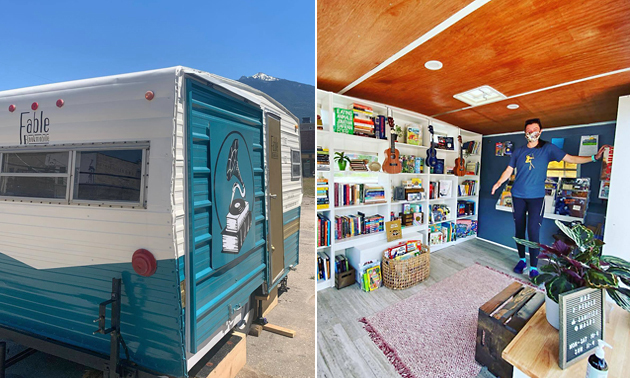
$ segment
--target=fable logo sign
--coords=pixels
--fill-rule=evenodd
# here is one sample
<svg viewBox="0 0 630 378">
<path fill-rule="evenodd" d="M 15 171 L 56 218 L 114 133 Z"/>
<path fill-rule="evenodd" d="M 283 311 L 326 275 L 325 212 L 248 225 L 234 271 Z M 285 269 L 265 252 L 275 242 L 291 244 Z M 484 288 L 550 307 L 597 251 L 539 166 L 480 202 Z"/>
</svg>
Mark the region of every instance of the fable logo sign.
<svg viewBox="0 0 630 378">
<path fill-rule="evenodd" d="M 32 112 L 22 112 L 20 116 L 20 145 L 42 145 L 49 144 L 49 130 L 50 122 L 49 118 L 44 117 L 43 110 L 39 112 L 36 111 Z"/>
</svg>

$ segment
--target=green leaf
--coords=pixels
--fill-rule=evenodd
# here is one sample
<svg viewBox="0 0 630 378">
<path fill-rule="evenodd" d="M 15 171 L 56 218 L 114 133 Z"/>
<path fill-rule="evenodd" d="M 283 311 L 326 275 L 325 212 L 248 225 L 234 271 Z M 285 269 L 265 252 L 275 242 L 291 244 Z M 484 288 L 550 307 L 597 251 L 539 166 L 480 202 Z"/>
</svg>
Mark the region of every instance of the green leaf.
<svg viewBox="0 0 630 378">
<path fill-rule="evenodd" d="M 539 266 L 539 270 L 543 272 L 550 273 L 558 273 L 558 272 L 555 266 L 551 264 L 545 264 L 547 265 L 543 265 Z"/>
<path fill-rule="evenodd" d="M 628 270 L 630 270 L 630 263 L 625 260 L 615 256 L 606 255 L 602 255 L 601 258 L 602 261 L 614 266 Z"/>
<path fill-rule="evenodd" d="M 626 289 L 616 288 L 614 289 L 607 289 L 607 292 L 612 299 L 622 308 L 630 313 L 630 290 Z"/>
<path fill-rule="evenodd" d="M 556 302 L 558 302 L 559 295 L 563 293 L 567 292 L 576 288 L 575 285 L 570 282 L 563 276 L 557 276 L 546 283 L 545 287 L 546 286 L 549 297 Z"/>
<path fill-rule="evenodd" d="M 557 275 L 546 273 L 537 276 L 532 279 L 532 281 L 535 285 L 539 286 L 551 280 L 556 277 L 557 277 Z"/>
<path fill-rule="evenodd" d="M 630 286 L 630 270 L 628 270 L 616 267 L 612 267 L 608 269 L 607 268 L 606 272 L 609 273 L 616 275 L 623 283 L 629 286 Z"/>
<path fill-rule="evenodd" d="M 612 288 L 618 286 L 618 282 L 617 277 L 610 273 L 597 269 L 591 268 L 586 271 L 585 278 L 587 282 L 587 286 L 594 288 Z"/>
<path fill-rule="evenodd" d="M 516 243 L 532 248 L 536 248 L 536 249 L 540 248 L 540 244 L 538 243 L 527 240 L 514 237 L 513 238 L 516 242 Z"/>
</svg>

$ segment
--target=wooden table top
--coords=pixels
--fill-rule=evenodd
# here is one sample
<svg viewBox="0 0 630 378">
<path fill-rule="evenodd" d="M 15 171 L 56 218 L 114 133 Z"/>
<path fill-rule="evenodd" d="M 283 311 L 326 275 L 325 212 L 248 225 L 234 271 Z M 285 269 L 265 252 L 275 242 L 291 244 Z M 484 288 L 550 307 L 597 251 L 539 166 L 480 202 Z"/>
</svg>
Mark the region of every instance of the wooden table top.
<svg viewBox="0 0 630 378">
<path fill-rule="evenodd" d="M 521 331 L 504 350 L 502 354 L 502 358 L 532 378 L 556 378 L 563 377 L 580 378 L 586 376 L 587 359 L 594 351 L 589 351 L 587 355 L 569 367 L 563 370 L 558 366 L 559 350 L 559 331 L 552 327 L 546 320 L 546 308 L 543 304 Z M 625 377 L 630 377 L 630 314 L 613 303 L 612 308 L 607 305 L 606 320 L 605 341 L 612 345 L 613 349 L 605 348 L 605 358 L 609 366 L 608 378 Z"/>
</svg>

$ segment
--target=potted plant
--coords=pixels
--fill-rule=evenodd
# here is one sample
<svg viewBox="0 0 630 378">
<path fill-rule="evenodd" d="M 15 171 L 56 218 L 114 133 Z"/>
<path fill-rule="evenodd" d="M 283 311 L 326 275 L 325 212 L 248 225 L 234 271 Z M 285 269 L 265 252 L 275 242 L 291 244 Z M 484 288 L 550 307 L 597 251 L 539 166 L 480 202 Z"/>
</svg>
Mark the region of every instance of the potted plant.
<svg viewBox="0 0 630 378">
<path fill-rule="evenodd" d="M 403 135 L 402 128 L 398 125 L 396 125 L 392 128 L 391 133 L 392 137 L 396 143 L 398 140 L 398 136 L 401 136 L 401 141 L 402 139 L 402 133 Z"/>
<path fill-rule="evenodd" d="M 563 233 L 575 243 L 574 248 L 559 240 L 555 241 L 553 245 L 549 246 L 517 238 L 514 238 L 517 243 L 533 248 L 541 248 L 539 259 L 547 260 L 549 264 L 540 267 L 542 274 L 533 278 L 533 282 L 537 285 L 545 284 L 546 292 L 546 312 L 548 322 L 557 329 L 559 328 L 559 295 L 566 292 L 583 287 L 605 289 L 609 296 L 622 308 L 630 312 L 630 289 L 618 286 L 620 282 L 630 286 L 630 263 L 620 258 L 613 256 L 602 255 L 602 248 L 604 244 L 600 239 L 595 239 L 592 231 L 581 224 L 570 227 L 557 220 L 556 224 Z"/>
<path fill-rule="evenodd" d="M 337 152 L 336 151 L 334 160 L 338 163 L 339 170 L 341 171 L 345 171 L 347 165 L 350 161 L 349 157 L 345 155 L 345 152 Z"/>
</svg>

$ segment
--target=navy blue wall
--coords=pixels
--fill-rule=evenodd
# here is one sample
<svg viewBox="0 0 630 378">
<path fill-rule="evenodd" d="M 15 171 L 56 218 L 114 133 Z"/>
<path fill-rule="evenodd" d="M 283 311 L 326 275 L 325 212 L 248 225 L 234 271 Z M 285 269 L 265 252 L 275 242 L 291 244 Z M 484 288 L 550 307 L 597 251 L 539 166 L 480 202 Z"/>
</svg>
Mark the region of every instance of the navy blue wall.
<svg viewBox="0 0 630 378">
<path fill-rule="evenodd" d="M 478 236 L 512 248 L 517 247 L 512 238 L 514 234 L 514 225 L 512 214 L 508 212 L 496 210 L 495 206 L 500 195 L 500 191 L 496 192 L 494 196 L 490 195 L 492 187 L 509 163 L 510 156 L 495 156 L 495 146 L 496 142 L 512 141 L 515 149 L 527 144 L 523 133 L 484 137 L 481 162 L 479 221 Z M 599 135 L 599 146 L 606 144 L 614 144 L 615 122 L 611 123 L 599 126 L 578 127 L 553 131 L 553 129 L 544 129 L 541 138 L 550 142 L 552 138 L 564 138 L 564 152 L 573 155 L 578 155 L 580 139 L 581 135 Z M 585 221 L 587 225 L 603 222 L 606 209 L 606 203 L 598 198 L 600 168 L 602 163 L 584 163 L 581 168 L 581 177 L 590 177 L 592 186 L 589 207 Z M 553 243 L 552 235 L 556 233 L 557 229 L 553 220 L 544 218 L 540 234 L 542 243 Z"/>
</svg>

